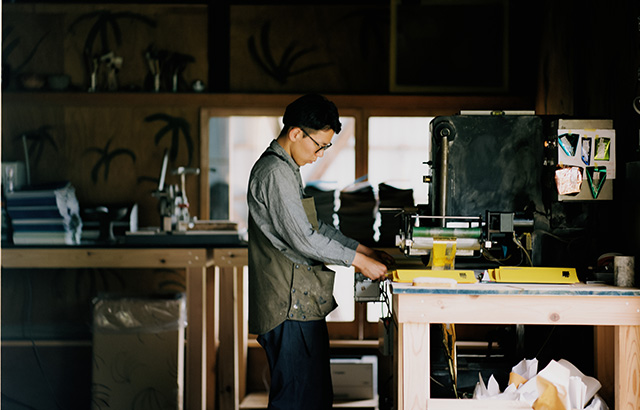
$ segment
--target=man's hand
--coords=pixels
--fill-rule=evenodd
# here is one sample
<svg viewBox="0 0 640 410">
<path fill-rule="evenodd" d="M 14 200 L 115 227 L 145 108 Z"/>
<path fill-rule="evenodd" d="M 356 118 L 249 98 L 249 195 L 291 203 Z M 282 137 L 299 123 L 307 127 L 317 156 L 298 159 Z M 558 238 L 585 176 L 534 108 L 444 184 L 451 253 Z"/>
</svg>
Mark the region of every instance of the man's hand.
<svg viewBox="0 0 640 410">
<path fill-rule="evenodd" d="M 356 271 L 360 272 L 366 277 L 372 280 L 377 280 L 386 278 L 387 272 L 387 266 L 380 262 L 375 259 L 368 256 L 363 253 L 357 252 L 352 264 L 356 269 Z"/>
<path fill-rule="evenodd" d="M 382 263 L 389 267 L 395 264 L 395 259 L 391 255 L 386 252 L 372 249 L 364 245 L 360 244 L 356 250 L 356 252 L 361 253 Z"/>
</svg>

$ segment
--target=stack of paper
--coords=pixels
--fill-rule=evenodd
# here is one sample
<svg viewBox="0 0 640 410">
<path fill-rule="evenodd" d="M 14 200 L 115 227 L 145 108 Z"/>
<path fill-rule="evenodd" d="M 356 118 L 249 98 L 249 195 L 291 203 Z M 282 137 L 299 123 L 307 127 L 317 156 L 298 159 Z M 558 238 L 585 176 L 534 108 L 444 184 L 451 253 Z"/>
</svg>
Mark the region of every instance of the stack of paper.
<svg viewBox="0 0 640 410">
<path fill-rule="evenodd" d="M 10 192 L 6 194 L 6 205 L 13 232 L 13 243 L 17 245 L 37 244 L 48 245 L 72 245 L 80 243 L 82 224 L 79 212 L 79 204 L 75 194 L 75 190 L 70 183 L 66 182 L 49 186 Z"/>
<path fill-rule="evenodd" d="M 602 385 L 597 379 L 585 375 L 571 363 L 563 359 L 557 361 L 553 360 L 541 371 L 537 373 L 538 359 L 532 359 L 522 361 L 512 368 L 508 386 L 502 393 L 495 379 L 492 374 L 486 386 L 481 376 L 474 392 L 474 399 L 512 400 L 525 402 L 535 410 L 608 410 L 606 403 L 596 394 Z"/>
</svg>

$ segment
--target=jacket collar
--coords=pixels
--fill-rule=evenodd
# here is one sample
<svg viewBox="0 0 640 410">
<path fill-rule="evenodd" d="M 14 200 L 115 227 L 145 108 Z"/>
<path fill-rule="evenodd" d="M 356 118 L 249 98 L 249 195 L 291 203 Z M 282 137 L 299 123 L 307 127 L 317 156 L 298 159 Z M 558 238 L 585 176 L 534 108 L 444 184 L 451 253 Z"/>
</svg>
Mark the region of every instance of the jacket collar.
<svg viewBox="0 0 640 410">
<path fill-rule="evenodd" d="M 274 139 L 270 144 L 265 153 L 270 153 L 274 154 L 279 157 L 284 161 L 296 171 L 300 171 L 300 167 L 293 159 L 278 142 Z"/>
</svg>

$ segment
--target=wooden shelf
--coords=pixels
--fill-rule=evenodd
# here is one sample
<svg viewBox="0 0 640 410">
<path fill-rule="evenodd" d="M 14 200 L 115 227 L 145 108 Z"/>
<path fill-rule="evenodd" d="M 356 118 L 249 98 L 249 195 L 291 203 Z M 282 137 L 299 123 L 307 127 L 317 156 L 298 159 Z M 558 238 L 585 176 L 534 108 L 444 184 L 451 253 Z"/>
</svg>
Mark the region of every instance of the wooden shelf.
<svg viewBox="0 0 640 410">
<path fill-rule="evenodd" d="M 1 343 L 2 347 L 28 347 L 30 348 L 34 346 L 41 347 L 92 347 L 92 340 L 35 340 L 33 341 L 20 339 L 22 340 L 3 340 Z"/>
<path fill-rule="evenodd" d="M 239 408 L 247 410 L 250 409 L 266 409 L 268 404 L 268 393 L 264 392 L 249 393 L 241 402 Z M 334 401 L 333 409 L 339 409 L 343 408 L 352 409 L 365 409 L 378 410 L 378 397 L 373 398 L 375 399 L 363 400 L 344 401 L 338 400 Z"/>
<path fill-rule="evenodd" d="M 330 348 L 366 348 L 377 349 L 379 346 L 379 340 L 330 340 Z"/>
<path fill-rule="evenodd" d="M 58 104 L 68 106 L 118 106 L 122 105 L 139 106 L 161 105 L 182 106 L 230 107 L 239 106 L 273 106 L 273 102 L 286 105 L 295 96 L 289 95 L 275 96 L 271 95 L 192 93 L 175 93 L 163 92 L 159 93 L 143 92 L 98 92 L 94 93 L 84 92 L 2 92 L 2 103 L 16 104 L 45 105 Z"/>
<path fill-rule="evenodd" d="M 330 340 L 330 348 L 352 348 L 356 349 L 360 348 L 371 349 L 377 349 L 379 346 L 379 340 Z M 256 339 L 248 339 L 247 344 L 247 348 L 262 348 L 259 344 Z"/>
<path fill-rule="evenodd" d="M 13 92 L 2 92 L 2 104 L 11 104 L 83 106 L 119 106 L 123 105 L 138 106 L 160 105 L 235 108 L 241 107 L 264 108 L 284 107 L 300 95 L 288 94 L 196 93 L 106 92 L 91 93 L 86 92 Z M 446 113 L 457 112 L 461 106 L 472 107 L 476 109 L 529 109 L 532 102 L 522 97 L 500 96 L 431 96 L 409 95 L 326 95 L 342 109 L 353 108 L 351 109 L 365 108 L 373 114 L 377 112 L 385 112 L 389 114 L 410 115 L 436 110 Z"/>
</svg>

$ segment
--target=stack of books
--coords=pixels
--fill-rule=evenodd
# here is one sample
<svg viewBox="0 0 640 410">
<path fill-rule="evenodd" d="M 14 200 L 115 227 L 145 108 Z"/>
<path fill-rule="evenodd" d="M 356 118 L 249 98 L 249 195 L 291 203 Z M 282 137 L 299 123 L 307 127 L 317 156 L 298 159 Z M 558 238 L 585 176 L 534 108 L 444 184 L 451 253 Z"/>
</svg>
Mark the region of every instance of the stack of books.
<svg viewBox="0 0 640 410">
<path fill-rule="evenodd" d="M 79 206 L 74 187 L 70 183 L 66 182 L 45 186 L 35 187 L 6 193 L 6 202 L 7 212 L 11 222 L 13 243 L 17 245 L 76 245 L 80 243 L 82 228 L 82 222 L 80 217 Z"/>
</svg>

